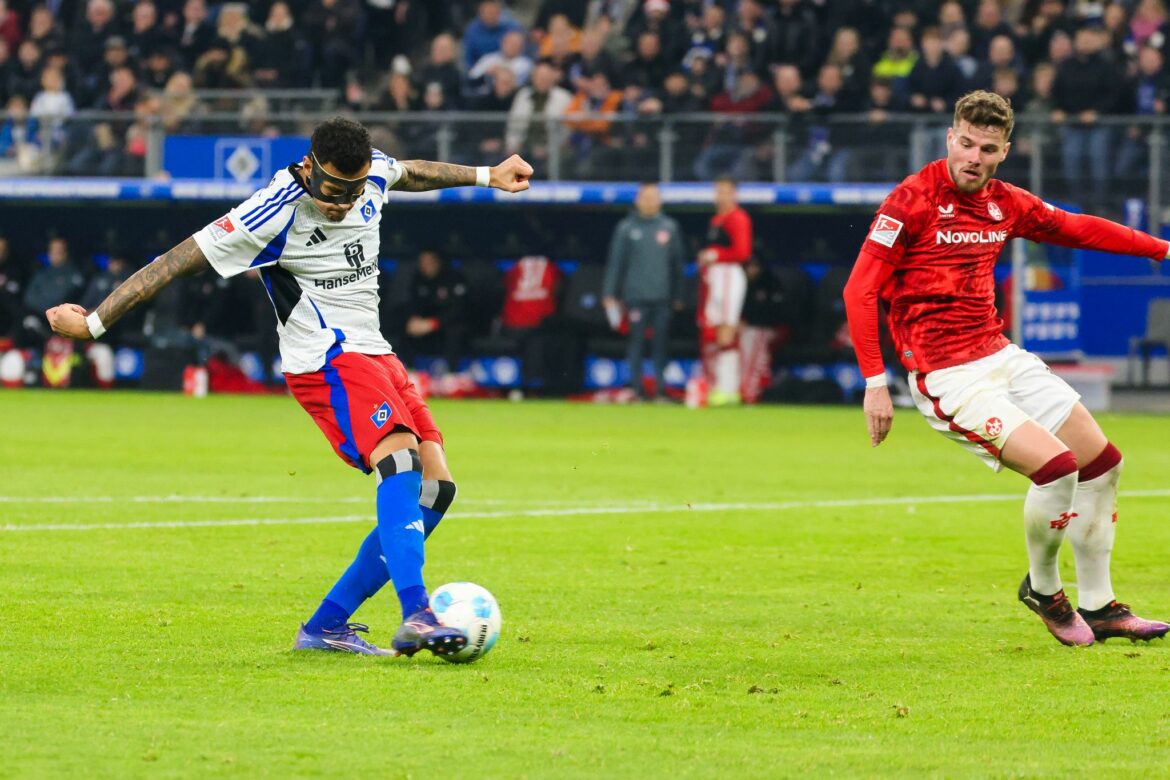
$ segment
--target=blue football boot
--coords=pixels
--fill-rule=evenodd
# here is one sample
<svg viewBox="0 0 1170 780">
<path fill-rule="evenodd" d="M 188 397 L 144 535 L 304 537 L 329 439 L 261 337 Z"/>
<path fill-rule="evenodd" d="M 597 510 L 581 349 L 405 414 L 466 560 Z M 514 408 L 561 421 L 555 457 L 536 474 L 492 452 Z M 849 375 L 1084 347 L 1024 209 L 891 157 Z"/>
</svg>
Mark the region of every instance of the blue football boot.
<svg viewBox="0 0 1170 780">
<path fill-rule="evenodd" d="M 294 650 L 317 650 L 343 652 L 362 655 L 383 656 L 396 655 L 392 651 L 379 648 L 358 636 L 357 632 L 368 633 L 368 626 L 358 623 L 347 623 L 332 629 L 324 629 L 319 633 L 308 633 L 303 624 L 298 631 L 294 643 Z"/>
<path fill-rule="evenodd" d="M 445 655 L 454 654 L 466 646 L 468 639 L 465 632 L 440 625 L 432 610 L 428 607 L 414 613 L 405 619 L 393 638 L 392 645 L 395 652 L 401 655 L 412 656 L 420 650 L 429 650 L 436 655 Z"/>
</svg>

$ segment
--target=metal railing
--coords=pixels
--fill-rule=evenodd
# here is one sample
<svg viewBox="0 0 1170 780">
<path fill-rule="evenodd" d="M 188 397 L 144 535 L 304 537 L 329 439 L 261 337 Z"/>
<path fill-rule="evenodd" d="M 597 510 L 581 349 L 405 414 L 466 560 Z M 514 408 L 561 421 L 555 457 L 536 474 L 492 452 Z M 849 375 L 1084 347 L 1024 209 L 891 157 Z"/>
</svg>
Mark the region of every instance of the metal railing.
<svg viewBox="0 0 1170 780">
<path fill-rule="evenodd" d="M 945 155 L 944 140 L 950 117 L 918 114 L 869 114 L 795 117 L 785 114 L 582 115 L 528 119 L 501 113 L 367 113 L 357 115 L 370 129 L 375 146 L 393 156 L 482 164 L 516 151 L 532 162 L 542 180 L 618 180 L 701 181 L 728 174 L 743 180 L 782 182 L 895 182 L 932 159 Z M 31 121 L 0 114 L 0 175 L 165 176 L 164 142 L 168 135 L 308 136 L 317 123 L 335 112 L 318 104 L 315 110 L 281 110 L 282 102 L 304 97 L 311 103 L 324 97 L 291 91 L 224 94 L 239 102 L 240 111 L 212 111 L 221 94 L 201 93 L 199 100 L 163 97 L 134 113 L 79 112 L 67 117 L 41 117 Z M 1170 219 L 1170 198 L 1162 168 L 1170 117 L 1105 117 L 1092 125 L 1056 124 L 1042 116 L 1019 115 L 1011 150 L 999 175 L 1044 197 L 1069 201 L 1116 216 L 1129 198 L 1145 202 L 1152 230 Z"/>
</svg>

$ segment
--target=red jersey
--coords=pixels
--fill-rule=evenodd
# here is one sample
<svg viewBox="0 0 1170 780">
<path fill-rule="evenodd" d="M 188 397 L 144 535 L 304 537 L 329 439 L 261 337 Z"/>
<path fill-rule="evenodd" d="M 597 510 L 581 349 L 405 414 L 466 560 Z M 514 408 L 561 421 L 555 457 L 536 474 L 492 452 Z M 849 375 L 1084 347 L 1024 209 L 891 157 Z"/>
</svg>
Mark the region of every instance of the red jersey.
<svg viewBox="0 0 1170 780">
<path fill-rule="evenodd" d="M 1094 249 L 1162 260 L 1170 247 L 1165 241 L 1100 218 L 1068 213 L 1013 185 L 992 178 L 979 192 L 964 194 L 956 188 L 943 159 L 931 163 L 899 184 L 882 203 L 864 242 L 844 294 L 851 335 L 863 376 L 870 377 L 884 373 L 878 335 L 878 297 L 888 304 L 890 330 L 901 361 L 908 370 L 927 372 L 976 360 L 1007 346 L 1003 323 L 995 308 L 994 266 L 1008 240 L 1017 237 L 1068 247 Z"/>
<path fill-rule="evenodd" d="M 724 214 L 715 214 L 710 221 L 706 248 L 715 250 L 718 256 L 716 262 L 736 263 L 745 264 L 751 257 L 753 243 L 752 234 L 752 223 L 748 214 L 740 206 Z"/>
<path fill-rule="evenodd" d="M 520 259 L 505 275 L 505 301 L 502 314 L 502 325 L 511 328 L 529 328 L 538 326 L 544 319 L 555 312 L 557 306 L 556 291 L 561 279 L 561 270 L 545 257 L 529 256 Z"/>
</svg>

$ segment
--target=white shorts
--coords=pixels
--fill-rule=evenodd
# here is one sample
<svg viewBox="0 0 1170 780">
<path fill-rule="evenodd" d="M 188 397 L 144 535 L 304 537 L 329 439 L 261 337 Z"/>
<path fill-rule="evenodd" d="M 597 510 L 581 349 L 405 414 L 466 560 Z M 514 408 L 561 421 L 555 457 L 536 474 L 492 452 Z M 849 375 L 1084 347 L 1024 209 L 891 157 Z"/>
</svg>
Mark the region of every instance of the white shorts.
<svg viewBox="0 0 1170 780">
<path fill-rule="evenodd" d="M 1032 420 L 1055 434 L 1068 418 L 1081 396 L 1038 357 L 1012 344 L 991 355 L 971 362 L 923 374 L 911 371 L 909 378 L 911 392 L 918 408 L 933 428 L 977 455 L 996 472 L 1002 469 L 1001 451 L 1011 434 L 1024 422 Z"/>
<path fill-rule="evenodd" d="M 703 315 L 703 324 L 707 327 L 713 327 L 739 324 L 747 288 L 747 279 L 742 265 L 738 263 L 712 263 L 705 268 L 703 277 L 706 293 Z"/>
</svg>

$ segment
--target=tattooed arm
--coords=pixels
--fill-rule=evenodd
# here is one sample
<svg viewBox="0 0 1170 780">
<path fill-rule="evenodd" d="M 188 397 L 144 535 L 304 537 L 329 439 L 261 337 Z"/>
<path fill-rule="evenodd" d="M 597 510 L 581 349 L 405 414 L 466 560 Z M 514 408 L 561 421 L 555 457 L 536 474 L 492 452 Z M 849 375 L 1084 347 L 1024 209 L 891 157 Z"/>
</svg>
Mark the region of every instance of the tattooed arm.
<svg viewBox="0 0 1170 780">
<path fill-rule="evenodd" d="M 192 236 L 139 270 L 111 292 L 109 296 L 97 307 L 96 312 L 103 325 L 108 328 L 136 306 L 151 299 L 164 287 L 176 278 L 201 272 L 209 267 L 207 260 Z M 82 307 L 66 303 L 47 310 L 46 315 L 53 330 L 59 335 L 79 339 L 88 339 L 92 337 L 85 319 L 86 313 Z"/>
<path fill-rule="evenodd" d="M 405 160 L 398 163 L 404 173 L 391 189 L 412 192 L 421 192 L 460 186 L 472 186 L 476 184 L 477 172 L 475 167 L 420 160 Z M 533 173 L 532 167 L 516 154 L 498 165 L 490 168 L 489 186 L 509 192 L 519 192 L 529 188 L 529 180 Z"/>
</svg>

